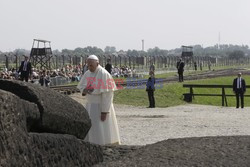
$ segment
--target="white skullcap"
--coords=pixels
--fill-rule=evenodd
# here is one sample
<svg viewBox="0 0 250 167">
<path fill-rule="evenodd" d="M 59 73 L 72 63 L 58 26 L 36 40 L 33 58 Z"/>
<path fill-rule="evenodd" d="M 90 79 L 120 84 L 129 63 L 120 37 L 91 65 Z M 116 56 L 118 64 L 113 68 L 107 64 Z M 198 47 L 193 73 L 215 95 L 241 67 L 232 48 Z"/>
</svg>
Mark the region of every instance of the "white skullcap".
<svg viewBox="0 0 250 167">
<path fill-rule="evenodd" d="M 90 59 L 94 60 L 99 61 L 99 58 L 95 55 L 91 55 L 86 59 Z"/>
</svg>

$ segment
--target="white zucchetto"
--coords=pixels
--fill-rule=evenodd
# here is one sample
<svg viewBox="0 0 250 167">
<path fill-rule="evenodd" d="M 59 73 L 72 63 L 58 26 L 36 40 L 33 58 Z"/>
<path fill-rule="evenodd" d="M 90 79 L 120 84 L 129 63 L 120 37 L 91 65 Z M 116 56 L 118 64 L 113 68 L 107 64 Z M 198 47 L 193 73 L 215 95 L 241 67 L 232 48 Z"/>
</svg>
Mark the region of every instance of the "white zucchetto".
<svg viewBox="0 0 250 167">
<path fill-rule="evenodd" d="M 99 62 L 99 58 L 95 55 L 91 55 L 86 59 L 90 59 L 95 60 Z"/>
</svg>

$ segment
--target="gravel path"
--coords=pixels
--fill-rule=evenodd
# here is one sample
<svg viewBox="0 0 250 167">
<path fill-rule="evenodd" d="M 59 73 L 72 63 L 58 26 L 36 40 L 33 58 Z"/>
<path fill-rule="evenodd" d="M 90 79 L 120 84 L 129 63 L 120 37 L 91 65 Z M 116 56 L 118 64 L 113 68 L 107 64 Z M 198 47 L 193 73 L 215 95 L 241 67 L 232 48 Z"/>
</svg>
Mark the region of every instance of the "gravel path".
<svg viewBox="0 0 250 167">
<path fill-rule="evenodd" d="M 180 106 L 164 108 L 156 108 L 152 109 L 144 107 L 139 107 L 123 105 L 118 105 L 114 104 L 118 122 L 119 129 L 120 131 L 121 141 L 123 145 L 141 145 L 150 144 L 171 138 L 199 137 L 204 136 L 218 136 L 241 135 L 250 135 L 250 107 L 242 109 L 236 109 L 232 107 L 220 107 L 189 104 Z M 84 105 L 86 100 L 79 94 L 73 94 L 71 97 Z"/>
</svg>

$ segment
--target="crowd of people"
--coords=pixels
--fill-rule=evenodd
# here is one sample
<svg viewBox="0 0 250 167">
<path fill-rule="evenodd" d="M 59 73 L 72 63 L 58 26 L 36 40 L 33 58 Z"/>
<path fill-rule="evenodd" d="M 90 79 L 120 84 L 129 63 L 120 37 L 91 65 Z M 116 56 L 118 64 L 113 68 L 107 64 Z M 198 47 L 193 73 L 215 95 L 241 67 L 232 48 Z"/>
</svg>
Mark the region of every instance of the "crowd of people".
<svg viewBox="0 0 250 167">
<path fill-rule="evenodd" d="M 136 69 L 131 69 L 126 66 L 121 66 L 123 67 L 119 68 L 116 66 L 112 68 L 111 74 L 113 77 L 117 77 L 117 78 L 121 77 L 125 77 L 125 78 L 129 77 L 133 77 L 136 73 Z"/>
<path fill-rule="evenodd" d="M 105 68 L 112 76 L 113 77 L 117 77 L 115 78 L 123 77 L 127 78 L 128 77 L 134 77 L 134 76 L 136 73 L 136 69 L 131 69 L 126 66 L 122 66 L 121 68 L 116 67 L 118 66 L 113 66 L 111 63 L 110 59 L 108 59 L 107 62 L 106 66 L 105 64 Z"/>
<path fill-rule="evenodd" d="M 48 86 L 51 79 L 51 78 L 58 77 L 58 76 L 66 78 L 69 81 L 79 81 L 82 73 L 81 68 L 77 66 L 73 66 L 69 65 L 65 67 L 60 69 L 48 70 L 44 70 L 42 69 L 40 70 L 36 68 L 32 68 L 30 73 L 29 71 L 27 74 L 27 75 L 21 73 L 23 72 L 18 69 L 12 68 L 11 69 L 3 68 L 3 69 L 0 73 L 0 79 L 6 79 L 19 80 L 23 80 L 32 82 L 36 82 L 37 81 L 43 85 L 42 81 L 46 80 L 46 85 Z"/>
<path fill-rule="evenodd" d="M 24 80 L 27 82 L 39 83 L 43 86 L 49 86 L 54 84 L 50 82 L 55 78 L 58 77 L 64 78 L 68 82 L 80 81 L 81 77 L 88 69 L 86 62 L 83 66 L 81 64 L 77 65 L 66 65 L 60 69 L 47 70 L 43 69 L 32 68 L 31 64 L 28 60 L 28 56 L 24 56 L 24 61 L 22 61 L 19 68 L 18 69 L 14 68 L 12 68 L 8 69 L 4 66 L 0 72 L 0 79 L 22 80 Z M 109 71 L 111 75 L 115 78 L 124 77 L 132 77 L 136 74 L 136 70 L 135 69 L 131 69 L 126 66 L 119 68 L 117 66 L 113 66 L 113 65 L 109 63 L 106 65 L 110 64 Z"/>
</svg>

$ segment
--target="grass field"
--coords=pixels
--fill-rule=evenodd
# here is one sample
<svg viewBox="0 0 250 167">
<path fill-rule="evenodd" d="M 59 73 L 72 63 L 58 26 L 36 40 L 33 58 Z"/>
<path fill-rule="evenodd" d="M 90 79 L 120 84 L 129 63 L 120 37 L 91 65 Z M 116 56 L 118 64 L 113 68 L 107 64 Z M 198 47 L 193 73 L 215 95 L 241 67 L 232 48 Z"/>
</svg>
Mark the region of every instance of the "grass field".
<svg viewBox="0 0 250 167">
<path fill-rule="evenodd" d="M 166 107 L 179 105 L 187 103 L 183 99 L 183 93 L 189 92 L 189 88 L 183 88 L 182 85 L 184 83 L 168 83 L 170 84 L 165 84 L 160 88 L 155 90 L 155 95 L 156 107 Z M 120 90 L 115 92 L 114 103 L 120 104 L 124 104 L 138 106 L 148 106 L 149 104 L 147 94 L 144 87 L 143 89 L 139 88 L 134 89 L 126 89 Z M 183 82 L 186 84 L 222 84 L 220 85 L 228 84 L 232 84 L 233 80 L 236 76 L 229 77 L 224 77 L 209 79 L 190 81 Z M 212 105 L 221 106 L 221 97 L 200 97 L 196 96 L 192 103 L 197 104 Z M 194 88 L 194 93 L 212 93 L 221 94 L 221 89 L 215 89 L 217 88 L 210 89 L 198 88 Z M 228 106 L 235 106 L 235 97 L 227 97 Z M 250 106 L 250 98 L 246 96 L 245 101 L 245 106 Z M 246 84 L 250 83 L 250 76 L 243 76 L 246 81 Z M 226 89 L 226 94 L 233 94 L 232 89 Z M 246 94 L 250 94 L 250 90 L 247 90 Z"/>
</svg>

